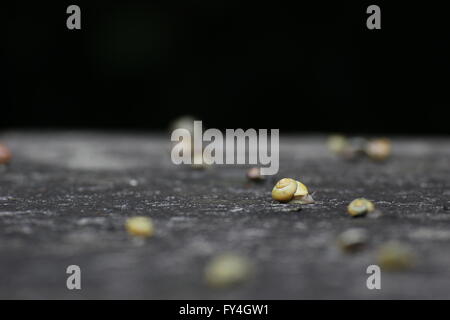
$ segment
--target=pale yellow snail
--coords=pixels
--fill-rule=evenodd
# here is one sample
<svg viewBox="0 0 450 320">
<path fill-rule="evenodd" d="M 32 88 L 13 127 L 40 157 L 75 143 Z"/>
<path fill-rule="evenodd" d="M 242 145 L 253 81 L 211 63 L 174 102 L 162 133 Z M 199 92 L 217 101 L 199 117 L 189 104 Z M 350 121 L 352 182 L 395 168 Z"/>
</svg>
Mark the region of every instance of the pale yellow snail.
<svg viewBox="0 0 450 320">
<path fill-rule="evenodd" d="M 213 258 L 208 264 L 205 269 L 205 279 L 208 285 L 212 287 L 228 287 L 245 281 L 253 274 L 253 265 L 246 257 L 230 253 L 224 253 Z"/>
<path fill-rule="evenodd" d="M 276 184 L 272 191 L 272 199 L 282 202 L 288 202 L 295 203 L 304 204 L 315 203 L 309 192 L 306 186 L 302 183 L 293 179 L 289 178 L 283 178 Z"/>
<path fill-rule="evenodd" d="M 329 149 L 329 150 L 336 154 L 342 154 L 349 145 L 349 142 L 347 138 L 341 135 L 333 135 L 328 138 L 327 144 Z"/>
<path fill-rule="evenodd" d="M 416 257 L 414 253 L 410 247 L 401 243 L 394 241 L 386 243 L 379 248 L 377 256 L 377 264 L 384 270 L 391 271 L 407 269 L 414 266 L 416 261 Z"/>
<path fill-rule="evenodd" d="M 374 206 L 373 202 L 370 201 L 364 198 L 359 198 L 354 200 L 348 205 L 347 210 L 350 215 L 355 217 L 364 215 L 375 210 L 375 206 Z"/>
<path fill-rule="evenodd" d="M 137 216 L 137 217 L 128 218 L 125 224 L 126 229 L 130 235 L 141 237 L 147 237 L 152 236 L 154 232 L 154 228 L 152 220 L 150 218 L 141 216 Z"/>
</svg>

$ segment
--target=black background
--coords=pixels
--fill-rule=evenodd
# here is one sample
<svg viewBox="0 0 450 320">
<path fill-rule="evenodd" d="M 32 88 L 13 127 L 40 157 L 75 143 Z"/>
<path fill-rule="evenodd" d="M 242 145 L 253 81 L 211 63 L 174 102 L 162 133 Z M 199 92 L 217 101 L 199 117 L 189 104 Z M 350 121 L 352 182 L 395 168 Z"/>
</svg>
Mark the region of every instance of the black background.
<svg viewBox="0 0 450 320">
<path fill-rule="evenodd" d="M 1 106 L 0 127 L 5 129 L 18 127 L 37 128 L 45 127 L 131 129 L 157 130 L 166 128 L 169 122 L 177 116 L 190 114 L 204 120 L 207 126 L 219 128 L 278 128 L 282 131 L 306 131 L 420 134 L 450 133 L 446 111 L 449 107 L 449 80 L 450 62 L 448 14 L 443 1 L 414 3 L 403 1 L 361 1 L 261 2 L 196 0 L 192 1 L 168 1 L 115 1 L 64 2 L 38 1 L 13 5 L 1 4 Z M 380 5 L 382 13 L 382 30 L 366 29 L 366 7 L 371 4 Z M 82 14 L 82 30 L 66 29 L 66 7 L 71 4 L 80 5 Z"/>
</svg>

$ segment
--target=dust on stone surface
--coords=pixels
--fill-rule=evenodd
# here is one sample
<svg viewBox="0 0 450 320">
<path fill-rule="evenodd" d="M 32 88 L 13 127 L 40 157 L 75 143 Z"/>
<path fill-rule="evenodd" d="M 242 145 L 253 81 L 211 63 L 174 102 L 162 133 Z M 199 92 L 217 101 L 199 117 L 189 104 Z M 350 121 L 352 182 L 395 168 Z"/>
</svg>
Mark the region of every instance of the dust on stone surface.
<svg viewBox="0 0 450 320">
<path fill-rule="evenodd" d="M 393 157 L 384 164 L 367 161 L 346 162 L 336 158 L 326 150 L 326 136 L 281 136 L 280 172 L 262 183 L 252 183 L 246 180 L 246 166 L 216 166 L 202 171 L 173 165 L 170 160 L 170 138 L 163 135 L 81 132 L 8 132 L 0 138 L 13 150 L 14 158 L 10 166 L 0 172 L 0 250 L 1 298 L 232 298 L 241 299 L 358 298 L 450 298 L 450 214 L 448 210 L 450 190 L 450 140 L 442 138 L 393 139 Z M 238 286 L 222 290 L 212 290 L 203 281 L 203 267 L 214 255 L 230 251 L 247 256 L 257 266 L 254 277 Z M 376 249 L 388 240 L 397 240 L 410 245 L 420 260 L 414 268 L 398 273 L 382 273 L 382 290 L 366 289 L 366 267 L 376 263 Z M 314 193 L 315 204 L 302 206 L 276 203 L 270 198 L 271 190 L 276 181 L 284 176 L 299 179 Z M 350 255 L 343 253 L 336 244 L 337 236 L 349 228 L 364 228 L 369 236 L 364 250 Z M 155 235 L 144 241 L 135 241 L 124 229 L 124 221 L 130 216 L 149 216 L 154 221 Z M 381 213 L 378 217 L 353 219 L 345 212 L 348 203 L 359 196 L 372 200 Z M 73 263 L 82 268 L 82 291 L 67 291 L 65 269 Z"/>
</svg>

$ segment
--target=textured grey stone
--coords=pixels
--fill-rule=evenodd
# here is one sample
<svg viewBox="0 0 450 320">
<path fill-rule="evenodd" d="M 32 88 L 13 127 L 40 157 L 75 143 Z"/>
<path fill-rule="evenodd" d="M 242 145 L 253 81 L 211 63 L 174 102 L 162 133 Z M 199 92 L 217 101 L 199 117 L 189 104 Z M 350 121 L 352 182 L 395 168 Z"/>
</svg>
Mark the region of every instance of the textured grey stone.
<svg viewBox="0 0 450 320">
<path fill-rule="evenodd" d="M 328 153 L 323 136 L 281 136 L 280 173 L 263 183 L 248 183 L 245 177 L 246 168 L 242 166 L 220 166 L 201 171 L 173 165 L 170 161 L 169 135 L 74 132 L 10 132 L 2 135 L 0 140 L 10 146 L 14 154 L 14 163 L 0 171 L 0 298 L 249 298 L 253 299 L 350 298 L 450 298 L 450 138 L 393 138 L 394 152 L 392 159 L 383 164 L 367 161 L 345 162 Z M 246 283 L 227 289 L 212 289 L 206 286 L 202 275 L 205 265 L 213 255 L 229 251 L 247 256 L 256 266 L 255 273 Z M 366 289 L 366 266 L 376 263 L 376 249 L 387 240 L 398 240 L 412 247 L 417 257 L 417 265 L 412 269 L 394 273 L 382 272 L 382 290 Z M 283 177 L 299 178 L 315 193 L 316 204 L 301 207 L 271 201 L 270 192 L 276 180 Z M 364 250 L 351 255 L 340 252 L 335 238 L 348 228 L 364 228 L 368 234 L 368 243 Z M 154 221 L 156 234 L 144 242 L 129 237 L 122 226 L 126 218 L 135 215 L 151 216 Z M 346 213 L 346 205 L 357 196 L 373 200 L 382 213 L 380 217 L 351 218 Z M 78 264 L 82 271 L 82 291 L 66 290 L 66 266 Z"/>
</svg>

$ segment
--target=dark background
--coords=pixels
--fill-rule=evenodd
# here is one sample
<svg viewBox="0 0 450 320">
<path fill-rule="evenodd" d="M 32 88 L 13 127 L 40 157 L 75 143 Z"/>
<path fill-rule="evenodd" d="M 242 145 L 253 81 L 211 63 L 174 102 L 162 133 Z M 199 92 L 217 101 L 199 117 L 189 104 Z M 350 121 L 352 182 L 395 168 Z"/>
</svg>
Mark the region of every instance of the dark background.
<svg viewBox="0 0 450 320">
<path fill-rule="evenodd" d="M 442 1 L 415 3 L 403 1 L 361 1 L 261 2 L 196 0 L 192 1 L 169 1 L 133 1 L 61 2 L 39 1 L 1 6 L 1 45 L 0 58 L 1 128 L 40 128 L 44 127 L 159 130 L 167 127 L 170 121 L 180 115 L 191 114 L 205 121 L 207 126 L 221 128 L 278 128 L 282 131 L 308 131 L 419 134 L 446 134 L 450 133 L 447 116 L 450 62 L 448 13 Z M 71 4 L 80 5 L 82 13 L 82 30 L 66 29 L 66 7 Z M 371 4 L 380 5 L 382 13 L 382 30 L 366 29 L 366 7 Z"/>
</svg>

